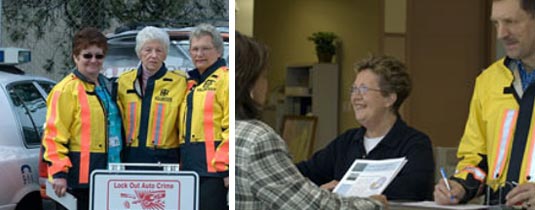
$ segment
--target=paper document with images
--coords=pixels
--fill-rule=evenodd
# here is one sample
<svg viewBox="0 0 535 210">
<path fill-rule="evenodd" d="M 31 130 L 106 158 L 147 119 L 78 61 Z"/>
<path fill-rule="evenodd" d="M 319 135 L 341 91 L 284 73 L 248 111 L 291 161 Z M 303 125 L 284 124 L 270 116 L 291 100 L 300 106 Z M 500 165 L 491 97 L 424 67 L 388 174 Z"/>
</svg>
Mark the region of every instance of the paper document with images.
<svg viewBox="0 0 535 210">
<path fill-rule="evenodd" d="M 351 196 L 366 197 L 377 194 L 381 194 L 384 190 L 395 177 L 403 167 L 407 161 L 405 157 L 400 158 L 379 160 L 368 160 L 356 159 L 351 166 L 342 179 L 332 191 L 343 196 Z"/>
</svg>

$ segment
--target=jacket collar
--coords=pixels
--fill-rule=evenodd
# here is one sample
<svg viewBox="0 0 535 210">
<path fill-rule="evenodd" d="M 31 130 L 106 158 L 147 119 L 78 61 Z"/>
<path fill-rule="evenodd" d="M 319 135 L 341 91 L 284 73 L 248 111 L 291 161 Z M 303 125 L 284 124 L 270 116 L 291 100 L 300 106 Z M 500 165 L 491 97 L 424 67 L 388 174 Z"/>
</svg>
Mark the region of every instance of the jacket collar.
<svg viewBox="0 0 535 210">
<path fill-rule="evenodd" d="M 403 134 L 408 126 L 407 125 L 401 118 L 401 116 L 397 115 L 397 119 L 392 127 L 381 141 L 379 144 L 393 148 L 397 147 L 401 141 L 400 141 L 399 137 L 404 136 Z M 366 132 L 366 128 L 365 127 L 361 127 L 361 128 L 357 134 L 357 139 L 363 143 L 364 139 L 364 136 Z"/>
<path fill-rule="evenodd" d="M 74 68 L 72 72 L 75 76 L 81 80 L 86 83 L 88 83 L 92 85 L 95 85 L 95 83 L 91 81 L 76 68 Z M 100 84 L 101 82 L 101 85 L 106 85 L 102 83 L 104 82 L 104 80 L 107 80 L 103 75 L 99 73 L 98 78 Z"/>
<path fill-rule="evenodd" d="M 165 63 L 162 63 L 162 65 L 158 71 L 150 77 L 149 76 L 148 80 L 152 80 L 150 79 L 156 80 L 162 77 L 167 73 L 167 69 Z M 143 67 L 142 64 L 140 64 L 137 71 L 137 78 L 140 79 L 142 78 L 143 71 Z"/>
<path fill-rule="evenodd" d="M 226 61 L 224 59 L 220 58 L 216 61 L 216 62 L 209 67 L 206 71 L 201 74 L 198 70 L 199 69 L 195 69 L 187 73 L 190 77 L 190 79 L 192 79 L 198 82 L 199 84 L 202 83 L 212 74 L 218 69 L 221 67 L 226 65 Z"/>
</svg>

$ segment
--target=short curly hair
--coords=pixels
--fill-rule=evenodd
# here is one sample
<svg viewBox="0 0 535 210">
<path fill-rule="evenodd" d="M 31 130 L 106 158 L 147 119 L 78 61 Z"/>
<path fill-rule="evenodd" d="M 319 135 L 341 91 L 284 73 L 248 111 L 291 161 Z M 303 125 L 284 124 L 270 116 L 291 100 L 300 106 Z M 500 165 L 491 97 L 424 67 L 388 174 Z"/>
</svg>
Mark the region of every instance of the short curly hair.
<svg viewBox="0 0 535 210">
<path fill-rule="evenodd" d="M 357 62 L 354 67 L 357 74 L 365 70 L 368 70 L 379 76 L 379 85 L 383 96 L 387 96 L 388 94 L 395 93 L 397 96 L 397 98 L 393 105 L 393 112 L 398 113 L 400 107 L 405 100 L 409 95 L 411 91 L 412 87 L 412 83 L 409 75 L 406 70 L 406 66 L 402 62 L 397 59 L 393 57 L 387 56 L 376 56 L 372 55 L 367 58 Z"/>
<path fill-rule="evenodd" d="M 204 23 L 202 23 L 195 27 L 191 33 L 189 38 L 190 42 L 195 38 L 198 39 L 202 37 L 203 36 L 210 36 L 212 39 L 212 43 L 218 52 L 222 54 L 224 53 L 224 44 L 223 39 L 219 31 L 212 25 Z"/>
<path fill-rule="evenodd" d="M 94 45 L 103 50 L 104 55 L 106 55 L 108 48 L 107 42 L 107 38 L 96 28 L 92 27 L 86 27 L 77 32 L 74 37 L 72 47 L 72 53 L 75 57 L 76 56 L 80 55 L 81 51 L 90 47 Z"/>
</svg>

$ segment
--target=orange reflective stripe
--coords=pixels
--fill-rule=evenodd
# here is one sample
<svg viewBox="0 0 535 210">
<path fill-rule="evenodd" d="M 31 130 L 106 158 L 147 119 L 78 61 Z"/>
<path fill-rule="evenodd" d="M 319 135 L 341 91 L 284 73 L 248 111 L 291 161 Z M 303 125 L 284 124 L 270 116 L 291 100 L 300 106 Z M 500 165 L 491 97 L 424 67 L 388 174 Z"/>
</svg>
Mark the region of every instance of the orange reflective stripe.
<svg viewBox="0 0 535 210">
<path fill-rule="evenodd" d="M 506 154 L 509 150 L 510 144 L 511 139 L 513 135 L 513 126 L 516 121 L 518 113 L 516 110 L 505 110 L 503 115 L 504 115 L 502 122 L 499 136 L 500 140 L 496 150 L 498 151 L 496 156 L 494 160 L 494 169 L 493 178 L 498 178 L 503 170 L 505 161 Z"/>
<path fill-rule="evenodd" d="M 191 90 L 192 87 L 198 83 L 194 80 L 188 80 L 187 85 L 187 87 L 186 92 L 190 90 Z"/>
<path fill-rule="evenodd" d="M 467 166 L 460 171 L 463 172 L 467 172 L 471 174 L 474 178 L 482 183 L 483 183 L 486 176 L 486 173 L 484 171 L 477 167 L 471 166 Z"/>
<path fill-rule="evenodd" d="M 152 141 L 153 139 L 153 145 L 155 146 L 159 145 L 162 133 L 163 127 L 165 109 L 165 105 L 163 104 L 158 104 L 156 108 L 155 107 L 153 116 L 155 116 L 153 120 L 153 129 L 152 127 L 153 136 Z"/>
<path fill-rule="evenodd" d="M 83 84 L 78 84 L 78 96 L 80 101 L 81 115 L 81 132 L 80 137 L 81 141 L 80 156 L 80 166 L 79 179 L 79 183 L 83 184 L 84 183 L 88 183 L 89 171 L 90 154 L 91 134 L 91 117 L 90 108 L 87 96 Z"/>
<path fill-rule="evenodd" d="M 213 115 L 214 111 L 215 91 L 207 91 L 205 100 L 204 109 L 204 129 L 205 145 L 206 159 L 207 171 L 212 173 L 216 172 L 215 167 L 211 164 L 213 159 L 215 155 L 214 128 Z"/>
<path fill-rule="evenodd" d="M 130 104 L 129 102 L 128 114 L 127 112 L 128 133 L 127 142 L 129 145 L 134 137 L 134 133 L 136 129 L 135 129 L 137 125 L 136 124 L 137 102 L 132 102 Z"/>
<path fill-rule="evenodd" d="M 217 171 L 224 171 L 228 170 L 229 160 L 229 143 L 228 139 L 224 141 L 221 144 L 215 154 L 215 156 L 212 162 Z"/>
<path fill-rule="evenodd" d="M 48 174 L 53 175 L 59 172 L 64 171 L 65 173 L 65 167 L 70 167 L 72 166 L 71 162 L 67 159 L 61 160 L 59 156 L 57 148 L 55 143 L 55 139 L 57 135 L 57 129 L 56 125 L 57 111 L 58 107 L 57 103 L 61 94 L 60 90 L 53 93 L 50 109 L 50 115 L 46 121 L 46 125 L 47 131 L 44 136 L 44 143 L 46 146 L 45 154 L 51 163 L 51 166 L 48 167 Z"/>
</svg>

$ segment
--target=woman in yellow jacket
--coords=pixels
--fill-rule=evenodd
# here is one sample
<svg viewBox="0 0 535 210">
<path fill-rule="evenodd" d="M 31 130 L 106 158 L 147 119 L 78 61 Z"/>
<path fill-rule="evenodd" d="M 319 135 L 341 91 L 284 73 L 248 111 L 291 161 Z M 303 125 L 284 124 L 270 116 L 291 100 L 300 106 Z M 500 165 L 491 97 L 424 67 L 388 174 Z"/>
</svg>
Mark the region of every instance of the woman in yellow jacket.
<svg viewBox="0 0 535 210">
<path fill-rule="evenodd" d="M 228 163 L 229 159 L 228 150 L 229 102 L 228 69 L 225 61 L 221 57 L 223 53 L 223 42 L 220 34 L 212 25 L 201 24 L 195 28 L 190 36 L 190 54 L 196 69 L 189 72 L 187 95 L 181 106 L 181 137 L 180 145 L 181 161 L 181 170 L 188 170 L 197 172 L 200 177 L 200 198 L 199 202 L 201 210 L 207 210 L 228 209 L 226 200 L 228 181 Z"/>
<path fill-rule="evenodd" d="M 186 79 L 185 74 L 179 71 L 168 71 L 164 62 L 168 53 L 170 41 L 167 32 L 155 27 L 149 26 L 141 30 L 136 37 L 136 52 L 142 63 L 137 69 L 133 69 L 122 74 L 118 80 L 117 100 L 121 110 L 125 134 L 126 144 L 123 161 L 133 163 L 179 163 L 179 141 L 178 120 L 179 106 L 183 99 L 186 89 Z"/>
<path fill-rule="evenodd" d="M 100 72 L 107 49 L 107 38 L 95 28 L 84 28 L 75 35 L 73 46 L 73 59 L 76 64 L 76 68 L 53 88 L 47 100 L 47 115 L 42 145 L 44 149 L 43 158 L 48 164 L 48 171 L 55 193 L 61 197 L 67 191 L 75 196 L 78 201 L 77 205 L 79 210 L 89 209 L 89 193 L 90 173 L 96 169 L 106 169 L 108 162 L 119 162 L 121 146 L 121 124 L 119 111 L 109 92 L 109 84 Z"/>
</svg>

